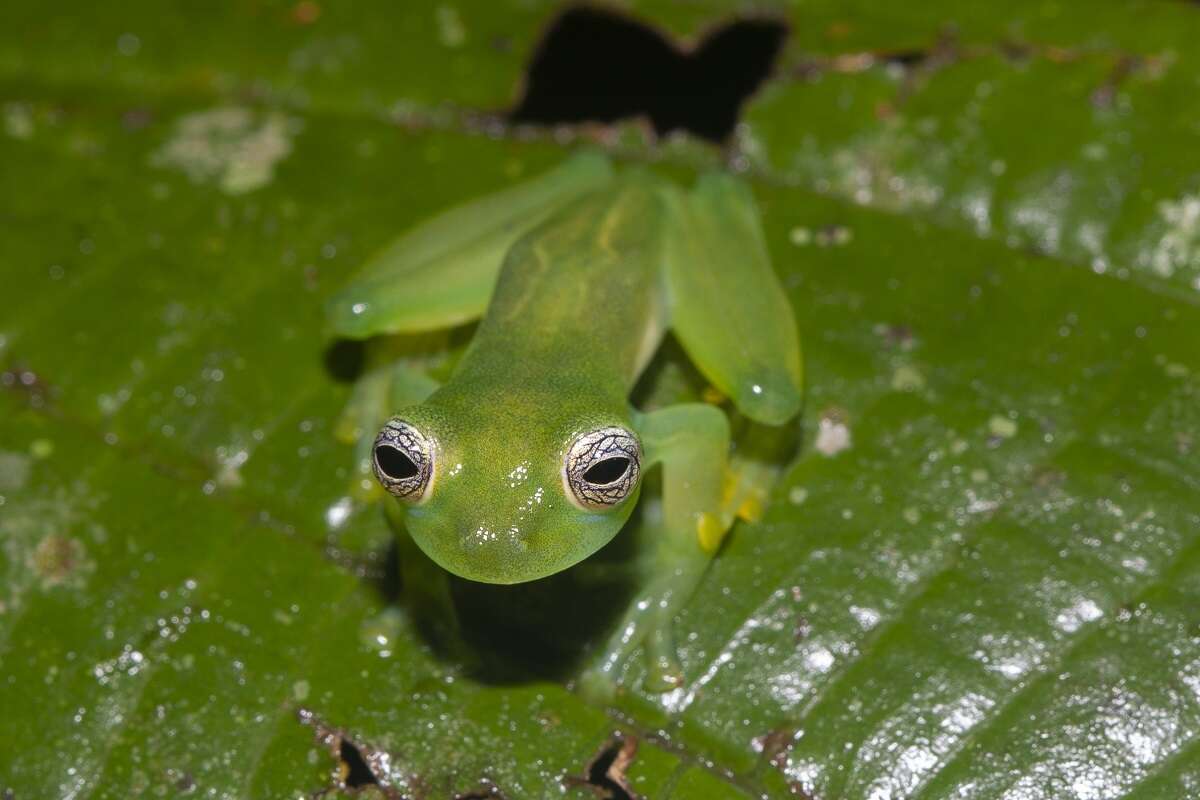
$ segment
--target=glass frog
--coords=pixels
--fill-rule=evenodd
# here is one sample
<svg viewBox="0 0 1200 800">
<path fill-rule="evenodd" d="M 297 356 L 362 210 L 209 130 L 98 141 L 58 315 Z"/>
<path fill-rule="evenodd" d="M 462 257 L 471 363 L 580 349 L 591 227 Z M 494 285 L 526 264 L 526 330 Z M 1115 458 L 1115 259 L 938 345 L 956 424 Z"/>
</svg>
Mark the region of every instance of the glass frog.
<svg viewBox="0 0 1200 800">
<path fill-rule="evenodd" d="M 503 585 L 535 580 L 574 566 L 613 539 L 632 513 L 648 470 L 661 469 L 661 504 L 635 599 L 582 680 L 587 692 L 611 693 L 618 668 L 639 647 L 650 658 L 646 688 L 663 692 L 682 681 L 670 629 L 736 518 L 756 519 L 775 475 L 770 466 L 731 456 L 730 420 L 716 403 L 685 403 L 647 411 L 631 407 L 630 391 L 669 330 L 711 386 L 749 420 L 768 426 L 785 425 L 801 405 L 801 356 L 793 311 L 771 266 L 753 195 L 742 181 L 721 171 L 703 175 L 689 191 L 640 167 L 617 172 L 604 156 L 585 151 L 548 173 L 444 212 L 412 229 L 369 262 L 355 280 L 330 300 L 328 311 L 334 333 L 347 339 L 424 334 L 478 320 L 472 340 L 440 383 L 410 358 L 373 370 L 355 391 L 342 431 L 349 438 L 362 434 L 361 459 L 395 501 L 385 504 L 400 538 L 405 591 L 451 615 L 446 575 L 428 563 L 467 579 Z M 429 559 L 413 557 L 413 542 Z"/>
</svg>

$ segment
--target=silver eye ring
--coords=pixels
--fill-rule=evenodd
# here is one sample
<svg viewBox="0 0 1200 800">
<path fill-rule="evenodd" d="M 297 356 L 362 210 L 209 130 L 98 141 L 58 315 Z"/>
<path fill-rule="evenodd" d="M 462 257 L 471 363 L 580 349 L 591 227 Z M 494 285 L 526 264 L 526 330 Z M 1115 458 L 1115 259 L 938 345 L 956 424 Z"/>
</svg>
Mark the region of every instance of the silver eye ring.
<svg viewBox="0 0 1200 800">
<path fill-rule="evenodd" d="M 606 427 L 576 437 L 564 459 L 563 477 L 568 496 L 578 505 L 587 509 L 603 509 L 615 506 L 631 494 L 638 483 L 642 453 L 640 442 L 632 432 L 620 427 Z"/>
<path fill-rule="evenodd" d="M 421 501 L 427 493 L 432 473 L 433 461 L 433 450 L 430 440 L 410 424 L 398 418 L 393 418 L 386 423 L 376 438 L 372 451 L 372 465 L 375 476 L 385 490 L 399 499 L 414 503 Z"/>
</svg>

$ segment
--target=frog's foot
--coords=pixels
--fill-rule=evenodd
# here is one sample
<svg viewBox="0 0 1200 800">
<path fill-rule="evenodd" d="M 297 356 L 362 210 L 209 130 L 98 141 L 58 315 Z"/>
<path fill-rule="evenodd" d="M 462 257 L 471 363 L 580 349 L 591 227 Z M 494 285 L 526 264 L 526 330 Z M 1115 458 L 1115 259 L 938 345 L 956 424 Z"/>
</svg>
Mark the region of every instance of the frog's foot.
<svg viewBox="0 0 1200 800">
<path fill-rule="evenodd" d="M 682 669 L 672 652 L 664 658 L 647 653 L 648 663 L 648 670 L 643 682 L 643 687 L 647 692 L 665 693 L 681 686 L 684 680 Z M 611 703 L 617 695 L 619 688 L 615 675 L 598 665 L 585 670 L 577 680 L 576 689 L 585 700 L 600 705 Z"/>
<path fill-rule="evenodd" d="M 619 676 L 631 657 L 640 651 L 646 661 L 646 672 L 642 686 L 649 692 L 667 692 L 679 687 L 684 683 L 683 671 L 676 653 L 672 632 L 674 620 L 683 602 L 690 596 L 708 564 L 708 555 L 696 547 L 695 557 L 676 562 L 668 574 L 652 578 L 644 589 L 638 593 L 602 651 L 580 680 L 580 691 L 590 699 L 611 699 Z"/>
<path fill-rule="evenodd" d="M 575 689 L 584 700 L 596 705 L 608 705 L 613 701 L 617 693 L 617 684 L 613 675 L 598 667 L 591 667 L 584 671 L 577 680 L 575 684 Z"/>
<path fill-rule="evenodd" d="M 770 490 L 778 479 L 780 468 L 776 465 L 735 454 L 731 459 L 726 474 L 722 493 L 721 522 L 728 527 L 737 519 L 754 524 L 761 519 L 765 511 Z"/>
<path fill-rule="evenodd" d="M 660 619 L 655 622 L 655 626 L 646 639 L 647 673 L 643 685 L 646 690 L 652 692 L 667 692 L 682 686 L 684 681 L 683 671 L 677 656 L 671 631 L 671 620 Z"/>
<path fill-rule="evenodd" d="M 660 604 L 647 602 L 643 596 L 636 602 L 610 641 L 607 649 L 582 675 L 578 682 L 578 691 L 591 702 L 604 703 L 611 701 L 617 692 L 617 675 L 626 661 L 640 646 L 643 650 L 647 669 L 642 688 L 650 692 L 667 692 L 679 687 L 684 682 L 683 671 L 676 654 L 671 633 L 671 617 L 654 608 Z"/>
</svg>

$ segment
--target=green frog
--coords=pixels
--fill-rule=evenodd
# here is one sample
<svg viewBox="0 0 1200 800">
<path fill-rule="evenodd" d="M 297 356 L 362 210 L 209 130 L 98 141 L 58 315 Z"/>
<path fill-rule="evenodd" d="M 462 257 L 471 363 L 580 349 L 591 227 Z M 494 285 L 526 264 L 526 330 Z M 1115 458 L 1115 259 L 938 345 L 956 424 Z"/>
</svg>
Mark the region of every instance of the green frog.
<svg viewBox="0 0 1200 800">
<path fill-rule="evenodd" d="M 382 428 L 365 437 L 362 459 L 392 499 L 388 510 L 403 544 L 414 543 L 429 559 L 402 556 L 405 582 L 447 609 L 446 573 L 496 585 L 532 581 L 575 566 L 612 540 L 631 516 L 648 470 L 661 469 L 661 505 L 636 598 L 584 676 L 584 686 L 601 694 L 612 691 L 617 667 L 640 646 L 649 657 L 648 689 L 666 691 L 683 680 L 671 638 L 671 623 L 694 589 L 736 518 L 757 519 L 776 473 L 750 463 L 733 466 L 728 415 L 717 404 L 695 401 L 644 412 L 630 405 L 630 392 L 669 330 L 707 381 L 745 417 L 767 426 L 783 426 L 801 406 L 801 355 L 793 311 L 770 264 L 758 210 L 746 183 L 724 172 L 706 173 L 687 191 L 641 167 L 617 171 L 605 156 L 585 151 L 545 174 L 442 213 L 404 234 L 365 266 L 359 277 L 329 301 L 328 312 L 336 335 L 358 339 L 441 330 L 478 320 L 472 339 L 443 384 L 404 360 L 380 372 L 351 405 L 350 437 L 386 415 Z"/>
</svg>

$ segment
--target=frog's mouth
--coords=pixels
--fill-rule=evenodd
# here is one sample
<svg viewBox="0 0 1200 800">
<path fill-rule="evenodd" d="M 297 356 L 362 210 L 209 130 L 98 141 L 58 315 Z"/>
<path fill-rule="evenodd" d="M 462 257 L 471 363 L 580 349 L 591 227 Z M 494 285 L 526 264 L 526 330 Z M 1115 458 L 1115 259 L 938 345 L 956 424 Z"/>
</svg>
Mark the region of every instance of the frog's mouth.
<svg viewBox="0 0 1200 800">
<path fill-rule="evenodd" d="M 425 554 L 441 568 L 459 577 L 481 583 L 505 585 L 529 582 L 549 576 L 571 565 L 561 566 L 536 557 L 525 542 L 504 542 L 490 538 L 493 532 L 479 528 L 460 533 L 456 538 L 458 542 L 449 551 L 438 542 L 414 535 L 414 540 Z"/>
<path fill-rule="evenodd" d="M 624 520 L 613 515 L 581 514 L 569 524 L 553 525 L 553 531 L 541 527 L 527 530 L 515 525 L 497 526 L 478 524 L 449 527 L 441 520 L 412 509 L 408 518 L 408 532 L 421 550 L 438 566 L 461 578 L 488 584 L 514 584 L 534 581 L 565 570 L 585 559 L 609 541 L 619 530 Z"/>
</svg>

